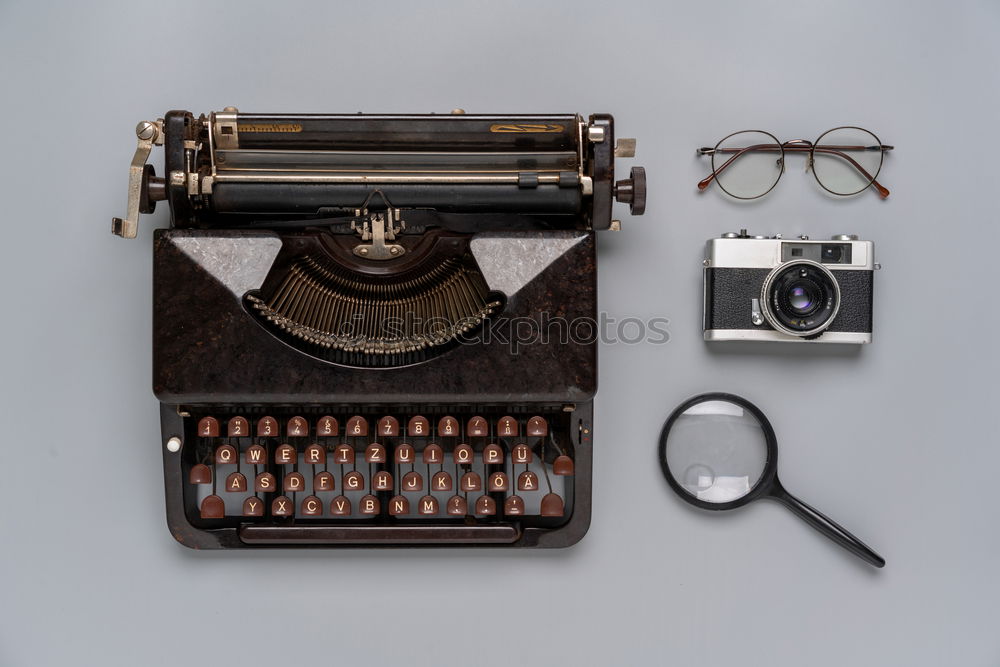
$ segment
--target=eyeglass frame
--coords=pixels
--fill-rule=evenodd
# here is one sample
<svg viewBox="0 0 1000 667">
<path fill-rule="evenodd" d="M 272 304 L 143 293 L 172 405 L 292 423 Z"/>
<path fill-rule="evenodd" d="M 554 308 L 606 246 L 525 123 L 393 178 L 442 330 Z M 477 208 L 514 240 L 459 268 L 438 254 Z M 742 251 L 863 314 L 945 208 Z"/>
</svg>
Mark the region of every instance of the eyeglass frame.
<svg viewBox="0 0 1000 667">
<path fill-rule="evenodd" d="M 815 142 L 799 139 L 781 142 L 771 133 L 761 130 L 745 130 L 734 132 L 720 140 L 714 147 L 702 147 L 695 152 L 702 156 L 725 152 L 736 152 L 717 170 L 714 166 L 711 174 L 698 183 L 698 189 L 704 191 L 714 179 L 728 196 L 743 200 L 753 200 L 764 196 L 774 189 L 785 170 L 785 152 L 810 152 L 806 170 L 811 170 L 818 184 L 826 191 L 838 196 L 854 196 L 873 186 L 883 200 L 890 195 L 890 191 L 876 181 L 884 162 L 885 153 L 894 149 L 893 145 L 885 145 L 872 131 L 856 126 L 839 126 L 821 133 Z M 765 192 L 752 197 L 742 197 L 732 194 L 719 182 L 718 175 L 735 160 L 749 150 L 773 150 L 773 145 L 757 145 L 739 149 L 719 149 L 723 142 L 736 135 L 748 132 L 757 132 L 772 138 L 781 151 L 780 158 L 781 170 L 774 182 Z M 869 180 L 864 187 L 854 192 L 846 193 L 835 192 L 822 183 L 814 168 L 814 158 L 817 150 L 822 153 L 828 153 L 840 155 L 851 164 Z M 866 132 L 875 138 L 877 146 L 850 146 L 818 147 L 818 143 L 826 134 L 843 129 L 854 129 Z M 873 176 L 852 158 L 841 150 L 857 150 L 880 150 L 882 154 L 879 166 Z"/>
</svg>

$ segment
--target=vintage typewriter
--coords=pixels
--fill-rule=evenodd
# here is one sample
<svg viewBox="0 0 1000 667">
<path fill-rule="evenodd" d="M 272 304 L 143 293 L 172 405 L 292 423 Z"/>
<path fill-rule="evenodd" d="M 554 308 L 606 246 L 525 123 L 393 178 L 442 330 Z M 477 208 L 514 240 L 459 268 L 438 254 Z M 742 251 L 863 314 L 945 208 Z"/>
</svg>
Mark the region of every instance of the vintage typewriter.
<svg viewBox="0 0 1000 667">
<path fill-rule="evenodd" d="M 633 157 L 635 140 L 615 140 L 612 116 L 431 114 L 423 115 L 250 115 L 228 108 L 202 117 L 178 110 L 137 127 L 138 145 L 130 170 L 127 218 L 112 221 L 115 235 L 136 237 L 138 216 L 167 201 L 172 228 L 156 230 L 154 241 L 153 383 L 160 409 L 168 526 L 178 541 L 193 548 L 324 546 L 481 546 L 558 547 L 578 542 L 590 524 L 593 400 L 597 386 L 595 230 L 619 228 L 611 216 L 614 199 L 641 215 L 645 205 L 645 174 L 639 166 L 616 182 L 614 157 Z M 146 162 L 153 147 L 163 145 L 165 161 L 162 177 Z"/>
</svg>

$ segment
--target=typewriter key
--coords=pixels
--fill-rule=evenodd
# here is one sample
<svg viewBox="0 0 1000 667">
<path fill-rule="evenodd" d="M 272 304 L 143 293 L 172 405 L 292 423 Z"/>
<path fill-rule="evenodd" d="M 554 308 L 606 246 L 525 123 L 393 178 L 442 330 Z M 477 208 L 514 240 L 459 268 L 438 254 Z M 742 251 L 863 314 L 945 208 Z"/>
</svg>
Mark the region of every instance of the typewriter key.
<svg viewBox="0 0 1000 667">
<path fill-rule="evenodd" d="M 385 463 L 387 459 L 385 449 L 383 446 L 377 443 L 372 443 L 366 448 L 365 455 L 365 461 L 369 463 Z"/>
<path fill-rule="evenodd" d="M 392 498 L 389 504 L 389 514 L 393 516 L 402 515 L 406 515 L 410 513 L 410 506 L 409 501 L 405 496 L 397 495 Z"/>
<path fill-rule="evenodd" d="M 308 436 L 308 423 L 305 418 L 298 416 L 294 416 L 288 422 L 286 428 L 286 435 L 289 437 L 304 437 Z"/>
<path fill-rule="evenodd" d="M 277 485 L 275 476 L 273 474 L 266 472 L 258 474 L 255 478 L 255 491 L 261 493 L 266 493 L 275 491 Z"/>
<path fill-rule="evenodd" d="M 283 490 L 287 493 L 291 493 L 303 491 L 305 487 L 305 478 L 301 473 L 293 472 L 285 476 L 283 483 Z"/>
<path fill-rule="evenodd" d="M 475 507 L 475 515 L 487 515 L 491 516 L 496 514 L 496 503 L 494 499 L 489 496 L 481 496 L 476 500 Z"/>
<path fill-rule="evenodd" d="M 515 494 L 511 496 L 507 497 L 504 503 L 504 514 L 506 515 L 515 516 L 524 515 L 525 511 L 525 507 L 523 499 Z"/>
<path fill-rule="evenodd" d="M 379 471 L 374 474 L 372 484 L 373 490 L 380 491 L 392 490 L 393 486 L 393 477 L 388 471 Z"/>
<path fill-rule="evenodd" d="M 334 417 L 328 416 L 324 416 L 317 422 L 317 436 L 326 437 L 334 437 L 339 434 L 338 423 Z"/>
<path fill-rule="evenodd" d="M 335 477 L 330 472 L 324 471 L 315 475 L 313 485 L 314 492 L 333 491 L 335 488 Z"/>
<path fill-rule="evenodd" d="M 542 517 L 562 517 L 564 514 L 564 504 L 561 497 L 554 493 L 547 493 L 542 499 L 540 506 L 540 512 Z"/>
<path fill-rule="evenodd" d="M 435 474 L 432 478 L 432 487 L 434 491 L 448 491 L 452 490 L 452 484 L 453 484 L 451 475 L 448 472 L 442 471 Z"/>
<path fill-rule="evenodd" d="M 200 437 L 219 437 L 219 423 L 217 419 L 213 417 L 203 417 L 198 423 L 197 432 Z"/>
<path fill-rule="evenodd" d="M 402 443 L 396 447 L 394 454 L 394 462 L 400 464 L 413 463 L 416 457 L 414 448 L 410 444 Z"/>
<path fill-rule="evenodd" d="M 423 451 L 422 457 L 424 464 L 437 464 L 443 462 L 444 455 L 442 449 L 439 445 L 431 443 Z"/>
<path fill-rule="evenodd" d="M 468 513 L 468 507 L 466 499 L 458 495 L 450 497 L 447 503 L 447 514 L 455 516 L 466 516 Z"/>
<path fill-rule="evenodd" d="M 263 516 L 264 502 L 255 497 L 249 497 L 244 500 L 242 508 L 242 512 L 243 516 L 258 517 Z"/>
<path fill-rule="evenodd" d="M 242 417 L 234 417 L 229 420 L 227 426 L 227 435 L 230 437 L 244 437 L 250 435 L 249 425 L 246 419 Z"/>
<path fill-rule="evenodd" d="M 378 420 L 376 429 L 379 436 L 388 437 L 394 437 L 399 435 L 399 423 L 397 419 L 391 416 L 384 416 Z"/>
<path fill-rule="evenodd" d="M 214 495 L 208 495 L 202 502 L 200 508 L 200 515 L 202 519 L 220 519 L 225 517 L 225 504 L 221 497 Z"/>
<path fill-rule="evenodd" d="M 528 471 L 523 471 L 518 477 L 517 487 L 518 491 L 534 491 L 538 489 L 539 483 L 538 477 L 534 472 Z"/>
<path fill-rule="evenodd" d="M 235 448 L 230 445 L 226 444 L 218 447 L 215 452 L 214 459 L 216 464 L 228 464 L 237 462 L 238 455 Z"/>
<path fill-rule="evenodd" d="M 511 416 L 505 416 L 500 419 L 498 423 L 498 435 L 505 437 L 517 437 L 519 426 L 517 421 Z"/>
<path fill-rule="evenodd" d="M 460 487 L 463 492 L 477 492 L 482 490 L 482 480 L 478 473 L 470 471 L 463 474 L 460 481 Z"/>
<path fill-rule="evenodd" d="M 191 467 L 189 474 L 189 484 L 212 484 L 212 470 L 206 464 L 197 464 Z"/>
<path fill-rule="evenodd" d="M 277 419 L 269 416 L 265 416 L 258 421 L 257 426 L 257 437 L 275 437 L 279 434 Z"/>
<path fill-rule="evenodd" d="M 506 474 L 502 472 L 497 472 L 490 475 L 489 480 L 489 492 L 506 492 L 509 487 L 508 479 Z"/>
<path fill-rule="evenodd" d="M 514 463 L 523 464 L 530 464 L 533 458 L 531 449 L 525 444 L 518 444 L 514 446 L 512 453 L 512 459 Z"/>
<path fill-rule="evenodd" d="M 482 454 L 483 462 L 489 464 L 499 464 L 503 463 L 504 457 L 504 453 L 503 448 L 496 444 L 490 444 L 485 447 Z"/>
<path fill-rule="evenodd" d="M 256 465 L 266 463 L 267 457 L 266 449 L 260 445 L 254 444 L 247 448 L 244 457 L 244 459 L 247 464 Z"/>
<path fill-rule="evenodd" d="M 272 515 L 281 517 L 294 515 L 292 501 L 287 496 L 278 496 L 272 501 L 271 510 Z"/>
<path fill-rule="evenodd" d="M 359 509 L 361 514 L 370 515 L 374 515 L 380 513 L 381 509 L 380 502 L 376 496 L 370 494 L 363 496 L 359 503 Z"/>
<path fill-rule="evenodd" d="M 238 472 L 233 472 L 226 478 L 225 489 L 228 492 L 246 492 L 247 488 L 247 481 L 245 476 Z"/>
<path fill-rule="evenodd" d="M 543 437 L 548 435 L 548 425 L 545 419 L 539 416 L 534 416 L 527 421 L 526 434 L 534 437 L 539 436 Z"/>
<path fill-rule="evenodd" d="M 323 514 L 323 503 L 315 496 L 310 495 L 303 499 L 300 505 L 300 514 L 307 516 L 318 516 Z"/>
<path fill-rule="evenodd" d="M 451 416 L 445 416 L 440 419 L 438 425 L 438 435 L 441 437 L 450 437 L 459 435 L 457 420 Z"/>
<path fill-rule="evenodd" d="M 430 435 L 430 429 L 428 420 L 422 416 L 414 416 L 409 420 L 407 432 L 410 437 L 422 437 Z"/>
<path fill-rule="evenodd" d="M 326 462 L 326 450 L 322 445 L 316 444 L 311 444 L 304 450 L 304 459 L 307 464 L 318 465 L 324 465 Z"/>
<path fill-rule="evenodd" d="M 293 446 L 286 444 L 282 444 L 275 449 L 275 463 L 281 465 L 294 464 L 297 459 L 297 452 Z"/>
<path fill-rule="evenodd" d="M 467 422 L 467 435 L 470 437 L 475 437 L 488 436 L 489 426 L 487 421 L 482 416 L 474 416 Z"/>
<path fill-rule="evenodd" d="M 402 487 L 404 491 L 410 492 L 421 491 L 423 488 L 423 480 L 421 475 L 416 472 L 409 472 L 404 475 L 402 479 Z"/>
<path fill-rule="evenodd" d="M 560 455 L 553 461 L 553 470 L 554 474 L 562 476 L 569 476 L 574 475 L 574 464 L 571 458 L 565 455 Z"/>
<path fill-rule="evenodd" d="M 355 471 L 351 471 L 344 476 L 343 487 L 346 490 L 363 490 L 365 486 L 365 480 L 363 475 L 359 472 Z"/>
<path fill-rule="evenodd" d="M 340 495 L 333 499 L 330 506 L 330 514 L 337 516 L 347 516 L 351 514 L 351 504 L 349 499 L 342 495 Z"/>
<path fill-rule="evenodd" d="M 422 515 L 436 515 L 439 510 L 438 500 L 434 496 L 426 495 L 419 500 L 419 513 Z"/>
<path fill-rule="evenodd" d="M 460 444 L 455 447 L 453 454 L 454 463 L 458 464 L 471 464 L 474 459 L 474 451 L 468 444 Z"/>
<path fill-rule="evenodd" d="M 355 464 L 355 452 L 353 448 L 348 445 L 340 445 L 335 449 L 334 456 L 334 463 L 339 464 Z"/>
<path fill-rule="evenodd" d="M 367 420 L 360 416 L 353 416 L 346 422 L 345 434 L 348 436 L 368 436 L 368 425 Z"/>
</svg>

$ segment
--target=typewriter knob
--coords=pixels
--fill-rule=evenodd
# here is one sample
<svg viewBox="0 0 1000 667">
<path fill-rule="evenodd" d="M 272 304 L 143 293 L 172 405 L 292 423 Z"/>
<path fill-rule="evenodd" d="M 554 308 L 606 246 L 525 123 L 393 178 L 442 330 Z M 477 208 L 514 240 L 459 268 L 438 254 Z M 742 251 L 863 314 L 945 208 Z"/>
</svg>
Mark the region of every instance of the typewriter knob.
<svg viewBox="0 0 1000 667">
<path fill-rule="evenodd" d="M 615 198 L 618 202 L 630 204 L 630 214 L 638 216 L 644 214 L 646 202 L 646 177 L 644 168 L 636 166 L 631 168 L 629 179 L 617 181 L 615 188 Z"/>
</svg>

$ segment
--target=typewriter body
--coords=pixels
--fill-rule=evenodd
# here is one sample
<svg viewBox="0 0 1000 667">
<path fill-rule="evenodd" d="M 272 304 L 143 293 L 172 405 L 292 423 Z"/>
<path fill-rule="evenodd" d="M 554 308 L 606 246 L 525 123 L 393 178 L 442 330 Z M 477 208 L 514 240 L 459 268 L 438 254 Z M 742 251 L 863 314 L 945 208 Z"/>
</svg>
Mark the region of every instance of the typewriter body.
<svg viewBox="0 0 1000 667">
<path fill-rule="evenodd" d="M 645 174 L 636 166 L 626 178 L 614 179 L 615 156 L 632 157 L 634 140 L 615 141 L 612 117 L 605 115 L 493 116 L 458 113 L 435 115 L 262 115 L 228 109 L 202 117 L 178 110 L 137 126 L 138 146 L 130 169 L 128 217 L 112 222 L 116 235 L 135 237 L 138 216 L 165 200 L 171 210 L 171 228 L 154 231 L 153 385 L 160 405 L 168 525 L 177 540 L 192 548 L 382 546 L 559 547 L 578 542 L 590 524 L 593 407 L 597 378 L 596 301 L 595 230 L 618 228 L 611 215 L 615 199 L 641 214 L 645 199 Z M 146 158 L 162 144 L 165 170 L 160 177 Z"/>
</svg>

